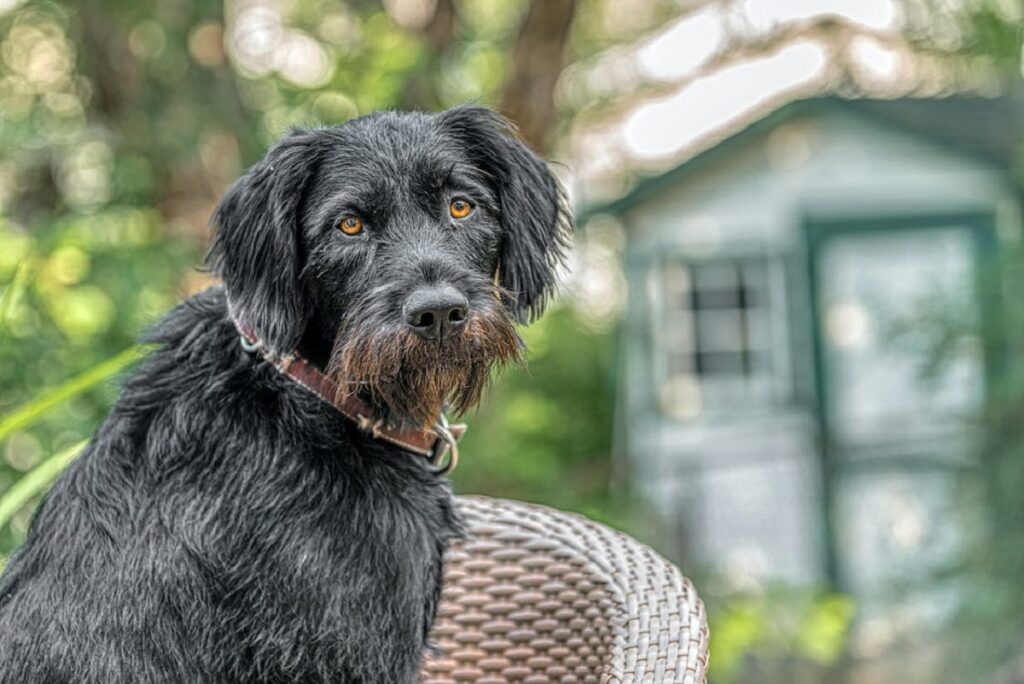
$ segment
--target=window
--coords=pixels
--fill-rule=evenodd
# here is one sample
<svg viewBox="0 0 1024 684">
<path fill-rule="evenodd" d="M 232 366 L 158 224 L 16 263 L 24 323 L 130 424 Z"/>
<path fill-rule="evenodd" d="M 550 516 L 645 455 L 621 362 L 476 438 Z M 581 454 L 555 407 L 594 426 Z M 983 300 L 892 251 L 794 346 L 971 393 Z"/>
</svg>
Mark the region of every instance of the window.
<svg viewBox="0 0 1024 684">
<path fill-rule="evenodd" d="M 776 320 L 780 313 L 771 306 L 780 288 L 781 268 L 765 259 L 719 260 L 711 262 L 690 263 L 678 258 L 665 258 L 653 270 L 648 289 L 651 301 L 655 383 L 661 407 L 666 414 L 686 421 L 705 413 L 767 404 L 774 399 L 778 391 L 782 325 Z"/>
</svg>

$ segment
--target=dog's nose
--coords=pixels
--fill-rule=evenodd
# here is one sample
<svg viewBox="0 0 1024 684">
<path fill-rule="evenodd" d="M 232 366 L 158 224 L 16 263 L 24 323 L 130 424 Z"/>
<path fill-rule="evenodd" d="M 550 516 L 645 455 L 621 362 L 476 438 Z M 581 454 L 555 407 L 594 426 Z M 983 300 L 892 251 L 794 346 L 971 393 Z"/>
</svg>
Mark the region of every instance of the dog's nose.
<svg viewBox="0 0 1024 684">
<path fill-rule="evenodd" d="M 468 317 L 469 305 L 467 298 L 452 286 L 447 285 L 416 289 L 408 298 L 403 309 L 406 324 L 417 334 L 426 339 L 437 340 L 448 339 L 464 325 Z"/>
</svg>

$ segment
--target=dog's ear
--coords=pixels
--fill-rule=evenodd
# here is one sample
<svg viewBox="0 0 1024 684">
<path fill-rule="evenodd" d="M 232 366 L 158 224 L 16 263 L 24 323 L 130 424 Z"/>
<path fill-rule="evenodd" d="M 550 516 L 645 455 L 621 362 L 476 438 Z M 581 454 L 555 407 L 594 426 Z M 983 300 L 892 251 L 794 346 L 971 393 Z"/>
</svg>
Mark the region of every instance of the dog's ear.
<svg viewBox="0 0 1024 684">
<path fill-rule="evenodd" d="M 553 293 L 558 268 L 564 261 L 571 237 L 572 217 L 562 188 L 545 163 L 520 141 L 511 123 L 494 112 L 481 107 L 461 106 L 439 114 L 441 125 L 464 144 L 467 152 L 480 168 L 493 178 L 500 205 L 500 216 L 503 232 L 498 268 L 500 283 L 514 297 L 513 312 L 522 323 L 539 317 Z"/>
<path fill-rule="evenodd" d="M 317 165 L 317 158 L 312 132 L 295 131 L 270 150 L 267 155 L 232 186 L 218 205 L 213 218 L 215 233 L 207 259 L 210 269 L 224 281 L 232 313 L 238 320 L 251 328 L 267 347 L 279 353 L 287 353 L 297 345 L 307 323 L 309 313 L 300 278 L 302 259 L 300 236 L 300 222 L 304 193 Z"/>
</svg>

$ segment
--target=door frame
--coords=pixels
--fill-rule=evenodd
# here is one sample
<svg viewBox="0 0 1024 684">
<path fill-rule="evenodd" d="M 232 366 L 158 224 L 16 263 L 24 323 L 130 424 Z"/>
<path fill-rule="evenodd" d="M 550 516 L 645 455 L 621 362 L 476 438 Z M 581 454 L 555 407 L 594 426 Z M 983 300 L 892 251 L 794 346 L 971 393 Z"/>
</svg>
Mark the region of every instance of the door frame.
<svg viewBox="0 0 1024 684">
<path fill-rule="evenodd" d="M 816 429 L 815 440 L 820 461 L 822 508 L 822 522 L 821 529 L 825 576 L 834 589 L 843 590 L 846 585 L 841 573 L 837 546 L 838 534 L 835 518 L 835 488 L 839 465 L 829 436 L 825 352 L 822 336 L 820 269 L 821 252 L 828 242 L 837 237 L 856 234 L 934 230 L 951 227 L 962 227 L 972 234 L 975 288 L 984 358 L 982 372 L 983 397 L 987 395 L 990 378 L 996 377 L 1005 364 L 1005 337 L 1002 333 L 1002 307 L 995 214 L 990 211 L 955 212 L 948 211 L 835 218 L 803 215 L 801 225 L 805 249 L 810 331 L 813 354 L 813 396 L 812 407 Z"/>
</svg>

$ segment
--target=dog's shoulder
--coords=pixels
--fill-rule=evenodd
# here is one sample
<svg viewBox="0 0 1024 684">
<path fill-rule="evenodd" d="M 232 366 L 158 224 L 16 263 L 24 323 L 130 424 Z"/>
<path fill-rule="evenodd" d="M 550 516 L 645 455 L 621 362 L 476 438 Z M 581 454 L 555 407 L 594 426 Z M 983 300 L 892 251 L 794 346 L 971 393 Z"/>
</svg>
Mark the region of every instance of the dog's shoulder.
<svg viewBox="0 0 1024 684">
<path fill-rule="evenodd" d="M 189 348 L 198 348 L 210 336 L 225 338 L 232 338 L 237 336 L 230 321 L 226 295 L 222 286 L 213 286 L 189 297 L 170 311 L 144 335 L 142 342 L 185 352 Z"/>
<path fill-rule="evenodd" d="M 127 377 L 115 412 L 138 415 L 164 412 L 174 402 L 185 401 L 197 407 L 211 401 L 217 401 L 219 395 L 230 394 L 231 387 L 252 382 L 250 360 L 240 347 L 238 333 L 231 321 L 223 287 L 216 286 L 193 295 L 170 311 L 143 336 L 142 342 L 149 347 L 145 361 Z"/>
</svg>

